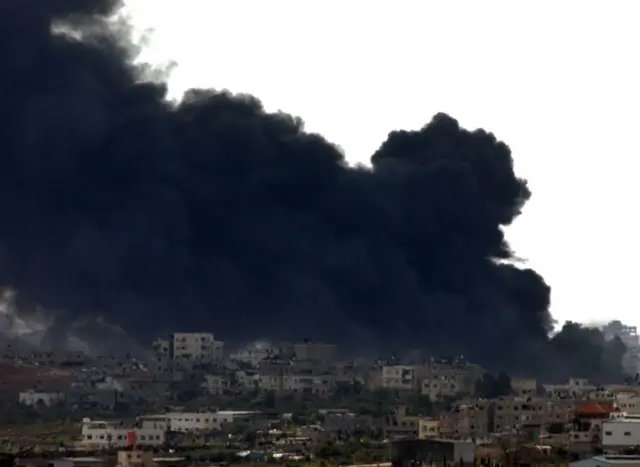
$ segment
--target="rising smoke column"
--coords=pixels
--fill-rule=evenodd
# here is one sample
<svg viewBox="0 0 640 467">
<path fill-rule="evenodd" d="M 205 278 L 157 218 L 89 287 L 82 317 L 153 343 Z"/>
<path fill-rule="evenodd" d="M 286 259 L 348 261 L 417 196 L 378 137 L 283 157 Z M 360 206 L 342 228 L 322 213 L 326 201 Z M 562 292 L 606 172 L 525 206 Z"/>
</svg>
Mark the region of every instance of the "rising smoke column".
<svg viewBox="0 0 640 467">
<path fill-rule="evenodd" d="M 523 368 L 565 376 L 576 370 L 594 377 L 604 375 L 611 356 L 593 334 L 573 325 L 561 340 L 550 341 L 549 288 L 538 274 L 506 264 L 512 256 L 501 229 L 515 219 L 530 196 L 526 183 L 515 176 L 510 149 L 486 131 L 466 131 L 450 116 L 439 114 L 419 132 L 392 132 L 372 158 L 372 168 L 350 168 L 339 150 L 318 135 L 306 133 L 302 121 L 285 114 L 266 114 L 257 98 L 207 90 L 190 90 L 179 103 L 167 102 L 165 84 L 145 82 L 143 70 L 132 64 L 136 51 L 121 27 L 106 21 L 119 2 L 102 0 L 0 0 L 0 197 L 3 212 L 0 234 L 0 284 L 16 289 L 24 302 L 67 311 L 58 315 L 58 329 L 64 329 L 82 315 L 105 316 L 142 340 L 166 330 L 208 329 L 228 339 L 313 337 L 360 348 L 373 345 L 381 349 L 423 349 L 435 353 L 461 353 L 492 368 Z M 567 343 L 574 343 L 572 358 L 565 358 Z"/>
</svg>

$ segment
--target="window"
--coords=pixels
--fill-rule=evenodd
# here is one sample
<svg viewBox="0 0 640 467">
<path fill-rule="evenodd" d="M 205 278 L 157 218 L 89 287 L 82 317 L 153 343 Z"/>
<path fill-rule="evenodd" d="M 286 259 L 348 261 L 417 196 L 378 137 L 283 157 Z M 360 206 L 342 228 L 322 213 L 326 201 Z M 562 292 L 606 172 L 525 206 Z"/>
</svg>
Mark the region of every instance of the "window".
<svg viewBox="0 0 640 467">
<path fill-rule="evenodd" d="M 611 436 L 612 434 L 612 432 L 610 431 L 605 431 L 605 435 L 607 436 Z"/>
<path fill-rule="evenodd" d="M 624 436 L 631 436 L 631 432 L 624 432 Z"/>
</svg>

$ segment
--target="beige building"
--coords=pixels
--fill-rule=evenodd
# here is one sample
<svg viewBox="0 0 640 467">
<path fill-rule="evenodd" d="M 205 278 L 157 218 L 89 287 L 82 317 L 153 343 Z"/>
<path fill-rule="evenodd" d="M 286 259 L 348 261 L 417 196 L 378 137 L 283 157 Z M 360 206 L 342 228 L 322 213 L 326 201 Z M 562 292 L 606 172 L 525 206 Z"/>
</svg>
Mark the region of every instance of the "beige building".
<svg viewBox="0 0 640 467">
<path fill-rule="evenodd" d="M 382 376 L 382 388 L 387 389 L 409 391 L 416 391 L 418 388 L 421 372 L 419 367 L 410 365 L 386 365 L 381 368 Z"/>
<path fill-rule="evenodd" d="M 491 402 L 487 400 L 469 400 L 456 405 L 450 410 L 442 414 L 440 418 L 440 432 L 442 437 L 458 439 L 481 438 L 488 436 L 490 429 L 490 422 Z"/>
<path fill-rule="evenodd" d="M 152 347 L 154 354 L 154 361 L 153 368 L 157 371 L 165 371 L 171 368 L 179 370 L 189 370 L 193 365 L 200 364 L 214 363 L 222 360 L 224 344 L 220 341 L 216 341 L 212 333 L 173 333 L 166 339 L 160 339 L 153 342 Z"/>
<path fill-rule="evenodd" d="M 440 421 L 425 417 L 417 416 L 407 415 L 407 411 L 405 406 L 397 406 L 391 414 L 386 417 L 385 422 L 385 434 L 388 439 L 420 439 L 439 436 L 439 431 Z"/>
<path fill-rule="evenodd" d="M 469 394 L 470 390 L 465 383 L 467 376 L 464 372 L 453 372 L 446 374 L 435 374 L 422 380 L 421 390 L 421 394 L 428 397 L 432 401 L 438 401 L 449 397 L 454 397 L 460 394 Z"/>
<path fill-rule="evenodd" d="M 629 414 L 636 415 L 640 414 L 640 395 L 634 389 L 630 389 L 626 390 L 623 389 L 616 392 L 614 396 L 615 404 L 620 410 Z"/>
<path fill-rule="evenodd" d="M 530 397 L 517 396 L 513 397 L 502 397 L 494 401 L 494 411 L 493 428 L 495 432 L 514 433 L 519 433 L 528 429 L 540 431 L 544 429 L 548 423 L 557 422 L 563 423 L 568 421 L 568 417 L 560 417 L 552 400 L 541 397 Z"/>
<path fill-rule="evenodd" d="M 220 361 L 223 356 L 223 342 L 214 340 L 214 335 L 210 333 L 172 333 L 169 338 L 169 353 L 173 361 L 186 361 L 211 362 Z"/>
<path fill-rule="evenodd" d="M 459 403 L 451 410 L 442 414 L 440 428 L 442 436 L 461 439 L 486 437 L 491 433 L 543 433 L 549 424 L 555 423 L 566 424 L 570 422 L 573 416 L 573 401 L 555 401 L 542 397 L 533 397 L 511 396 L 490 400 L 483 399 L 463 401 Z"/>
<path fill-rule="evenodd" d="M 283 376 L 283 383 L 282 390 L 285 392 L 308 394 L 312 394 L 321 397 L 329 396 L 333 392 L 334 386 L 334 380 L 333 375 L 329 374 L 319 375 L 295 373 Z"/>
<path fill-rule="evenodd" d="M 418 437 L 421 439 L 436 437 L 440 437 L 440 419 L 435 419 L 423 418 L 418 421 Z"/>
<path fill-rule="evenodd" d="M 330 371 L 324 367 L 302 364 L 298 364 L 298 362 L 269 362 L 265 361 L 260 364 L 258 380 L 258 386 L 261 390 L 302 394 L 313 394 L 317 396 L 329 396 L 333 391 L 335 387 L 335 375 Z"/>
</svg>

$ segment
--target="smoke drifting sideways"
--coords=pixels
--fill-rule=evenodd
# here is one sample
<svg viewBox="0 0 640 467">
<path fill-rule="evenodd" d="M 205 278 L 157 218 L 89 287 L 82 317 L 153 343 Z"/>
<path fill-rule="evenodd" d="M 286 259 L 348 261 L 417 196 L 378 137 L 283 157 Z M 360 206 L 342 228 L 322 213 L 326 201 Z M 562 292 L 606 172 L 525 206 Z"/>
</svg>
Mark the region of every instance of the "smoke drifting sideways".
<svg viewBox="0 0 640 467">
<path fill-rule="evenodd" d="M 371 159 L 372 167 L 349 167 L 341 151 L 318 135 L 305 132 L 302 120 L 283 113 L 267 114 L 256 97 L 206 90 L 189 90 L 178 103 L 166 100 L 166 84 L 146 80 L 149 68 L 133 65 L 137 51 L 121 24 L 110 19 L 119 6 L 114 0 L 0 0 L 0 199 L 2 203 L 0 238 L 0 284 L 18 291 L 20 310 L 61 309 L 47 332 L 55 338 L 80 318 L 102 316 L 142 341 L 169 330 L 208 329 L 227 339 L 250 340 L 263 336 L 275 339 L 314 338 L 360 349 L 421 349 L 431 354 L 461 354 L 490 367 L 557 376 L 614 377 L 620 375 L 620 349 L 605 344 L 600 333 L 571 324 L 550 340 L 549 287 L 536 272 L 508 264 L 512 254 L 501 230 L 516 218 L 531 194 L 525 181 L 516 177 L 509 148 L 485 130 L 465 131 L 453 118 L 439 113 L 420 131 L 393 131 Z M 202 58 L 216 57 L 203 45 Z"/>
</svg>

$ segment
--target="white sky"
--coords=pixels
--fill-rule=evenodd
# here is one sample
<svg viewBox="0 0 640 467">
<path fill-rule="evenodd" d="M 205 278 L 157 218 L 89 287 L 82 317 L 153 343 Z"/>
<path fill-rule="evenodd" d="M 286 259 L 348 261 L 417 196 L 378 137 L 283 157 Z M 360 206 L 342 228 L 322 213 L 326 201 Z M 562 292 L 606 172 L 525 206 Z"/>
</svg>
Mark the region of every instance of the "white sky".
<svg viewBox="0 0 640 467">
<path fill-rule="evenodd" d="M 556 318 L 591 322 L 615 318 L 640 326 L 638 283 L 635 266 L 640 258 L 635 169 L 640 151 L 637 127 L 640 107 L 640 0 L 599 0 L 481 0 L 127 0 L 136 28 L 154 30 L 143 58 L 154 63 L 177 61 L 170 83 L 174 94 L 190 87 L 225 88 L 258 96 L 269 110 L 283 110 L 303 117 L 309 130 L 318 132 L 343 147 L 350 162 L 365 162 L 392 129 L 419 129 L 438 111 L 448 112 L 469 129 L 482 127 L 494 133 L 512 148 L 518 175 L 527 178 L 534 194 L 524 213 L 508 231 L 508 238 L 517 252 L 552 285 L 552 312 Z"/>
</svg>

